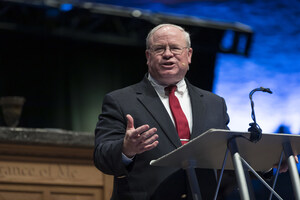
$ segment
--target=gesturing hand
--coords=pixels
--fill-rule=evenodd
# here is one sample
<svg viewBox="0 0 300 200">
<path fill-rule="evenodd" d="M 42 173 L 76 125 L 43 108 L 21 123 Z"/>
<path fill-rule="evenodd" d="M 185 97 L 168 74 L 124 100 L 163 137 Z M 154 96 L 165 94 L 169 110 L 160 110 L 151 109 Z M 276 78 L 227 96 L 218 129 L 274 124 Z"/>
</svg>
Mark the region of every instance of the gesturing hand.
<svg viewBox="0 0 300 200">
<path fill-rule="evenodd" d="M 146 124 L 141 126 L 137 128 L 134 127 L 134 120 L 131 115 L 128 114 L 126 115 L 127 119 L 127 126 L 123 144 L 123 153 L 128 157 L 132 157 L 137 154 L 139 154 L 152 149 L 156 147 L 158 144 L 158 135 L 154 133 L 156 133 L 157 129 L 153 128 L 149 129 L 149 125 Z"/>
<path fill-rule="evenodd" d="M 288 168 L 288 164 L 285 160 L 284 163 L 283 161 L 280 167 L 279 173 L 282 173 L 287 172 Z M 298 156 L 294 156 L 296 163 L 299 163 Z M 275 164 L 274 167 L 277 168 L 278 168 L 278 164 Z"/>
</svg>

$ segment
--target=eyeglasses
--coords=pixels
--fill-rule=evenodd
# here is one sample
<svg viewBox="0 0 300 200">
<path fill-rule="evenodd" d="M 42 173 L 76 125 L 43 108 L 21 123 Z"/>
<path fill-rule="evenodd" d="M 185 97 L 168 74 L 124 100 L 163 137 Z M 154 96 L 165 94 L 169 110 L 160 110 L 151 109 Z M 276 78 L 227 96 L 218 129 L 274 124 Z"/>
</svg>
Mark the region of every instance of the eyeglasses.
<svg viewBox="0 0 300 200">
<path fill-rule="evenodd" d="M 149 48 L 151 49 L 150 50 L 156 55 L 160 55 L 164 54 L 167 48 L 167 46 L 153 46 Z M 170 46 L 168 47 L 171 53 L 175 55 L 181 55 L 184 49 L 189 48 L 187 47 L 174 46 Z"/>
</svg>

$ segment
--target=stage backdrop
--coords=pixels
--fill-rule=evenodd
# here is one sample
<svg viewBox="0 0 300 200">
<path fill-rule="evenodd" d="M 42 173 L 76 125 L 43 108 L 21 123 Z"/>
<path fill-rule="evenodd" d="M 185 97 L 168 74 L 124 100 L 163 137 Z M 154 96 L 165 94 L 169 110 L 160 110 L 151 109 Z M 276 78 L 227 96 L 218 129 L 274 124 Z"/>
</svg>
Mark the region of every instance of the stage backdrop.
<svg viewBox="0 0 300 200">
<path fill-rule="evenodd" d="M 265 93 L 255 93 L 253 96 L 257 121 L 265 133 L 271 133 L 281 131 L 288 133 L 300 134 L 300 61 L 299 57 L 300 53 L 300 22 L 299 18 L 300 2 L 296 0 L 284 1 L 286 0 L 262 1 L 256 0 L 240 1 L 234 0 L 212 1 L 160 1 L 150 0 L 141 2 L 134 0 L 123 2 L 115 0 L 109 2 L 115 4 L 139 8 L 148 9 L 155 12 L 162 12 L 183 15 L 196 16 L 201 18 L 214 19 L 221 21 L 237 21 L 251 26 L 255 32 L 252 47 L 249 58 L 233 55 L 223 54 L 219 54 L 217 60 L 213 91 L 225 98 L 228 106 L 228 111 L 231 118 L 230 127 L 232 130 L 245 131 L 249 128 L 249 124 L 252 120 L 250 116 L 251 111 L 249 97 L 249 92 L 253 89 L 261 86 L 269 88 L 273 91 L 272 95 Z M 225 38 L 224 43 L 224 47 L 229 46 Z M 232 36 L 228 31 L 228 39 Z M 108 3 L 107 1 L 99 1 L 97 2 Z"/>
</svg>

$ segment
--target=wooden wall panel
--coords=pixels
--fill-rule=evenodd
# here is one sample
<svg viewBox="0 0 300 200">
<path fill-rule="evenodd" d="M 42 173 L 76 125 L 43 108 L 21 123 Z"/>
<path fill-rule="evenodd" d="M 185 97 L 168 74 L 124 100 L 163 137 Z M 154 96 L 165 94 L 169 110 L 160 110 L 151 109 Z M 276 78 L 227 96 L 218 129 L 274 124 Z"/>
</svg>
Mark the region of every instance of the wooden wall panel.
<svg viewBox="0 0 300 200">
<path fill-rule="evenodd" d="M 23 191 L 11 190 L 4 190 L 0 189 L 0 200 L 42 200 L 43 198 L 43 194 L 40 192 Z"/>
<path fill-rule="evenodd" d="M 36 185 L 20 184 L 16 185 L 8 184 L 0 184 L 0 200 L 102 200 L 104 196 L 103 188 L 95 187 L 92 188 L 88 187 L 81 187 L 59 186 L 50 186 L 46 185 L 44 186 Z"/>
<path fill-rule="evenodd" d="M 73 141 L 77 141 L 79 133 L 73 135 L 65 131 L 60 131 L 58 135 L 53 139 L 54 143 L 58 137 L 63 138 L 67 137 L 71 140 L 66 140 L 66 145 L 60 143 L 55 145 L 44 144 L 45 133 L 53 137 L 53 133 L 40 129 L 13 129 L 0 127 L 0 200 L 109 200 L 111 196 L 113 187 L 113 177 L 102 173 L 93 165 L 93 144 L 80 146 Z M 31 142 L 19 141 L 19 138 L 34 137 Z M 87 135 L 82 133 L 83 140 L 90 140 L 91 137 L 83 138 Z"/>
<path fill-rule="evenodd" d="M 0 174 L 1 182 L 14 183 L 30 183 L 34 184 L 69 185 L 99 186 L 103 186 L 104 182 L 103 178 L 103 174 L 98 171 L 93 165 L 68 164 L 56 163 L 44 163 L 24 162 L 0 161 Z"/>
</svg>

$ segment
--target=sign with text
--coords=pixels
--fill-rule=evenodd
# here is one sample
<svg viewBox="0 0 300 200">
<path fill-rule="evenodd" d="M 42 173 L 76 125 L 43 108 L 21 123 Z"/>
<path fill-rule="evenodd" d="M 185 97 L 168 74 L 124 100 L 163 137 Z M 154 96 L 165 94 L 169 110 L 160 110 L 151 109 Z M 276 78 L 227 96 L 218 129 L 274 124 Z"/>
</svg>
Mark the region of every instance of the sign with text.
<svg viewBox="0 0 300 200">
<path fill-rule="evenodd" d="M 18 162 L 0 161 L 0 182 L 19 183 L 31 183 L 63 185 L 74 185 L 97 186 L 103 186 L 103 176 L 94 166 L 88 165 L 66 164 L 44 163 Z"/>
</svg>

